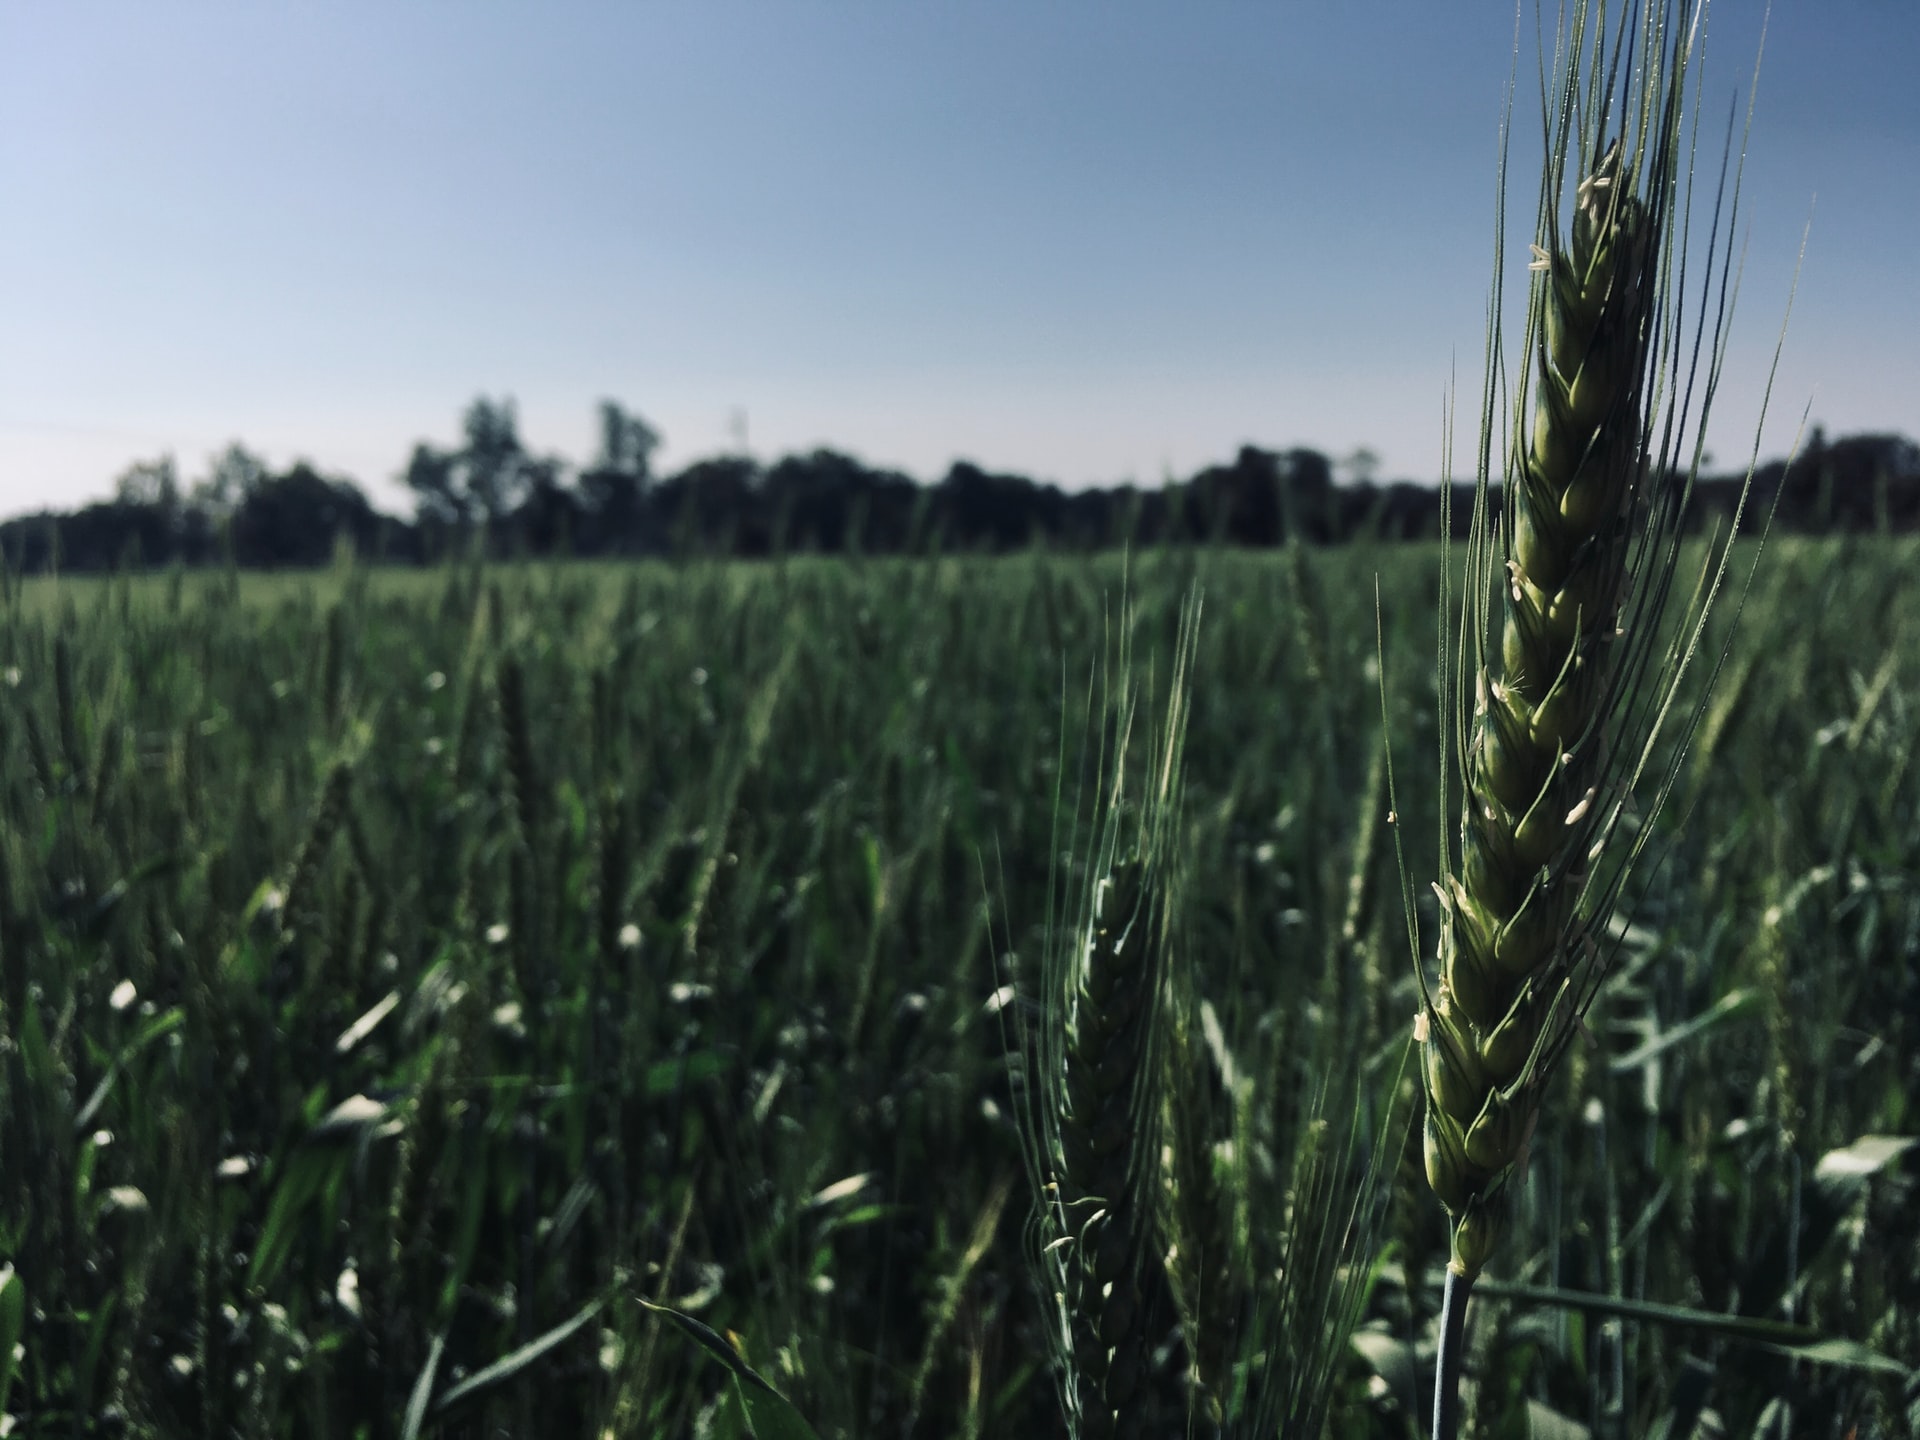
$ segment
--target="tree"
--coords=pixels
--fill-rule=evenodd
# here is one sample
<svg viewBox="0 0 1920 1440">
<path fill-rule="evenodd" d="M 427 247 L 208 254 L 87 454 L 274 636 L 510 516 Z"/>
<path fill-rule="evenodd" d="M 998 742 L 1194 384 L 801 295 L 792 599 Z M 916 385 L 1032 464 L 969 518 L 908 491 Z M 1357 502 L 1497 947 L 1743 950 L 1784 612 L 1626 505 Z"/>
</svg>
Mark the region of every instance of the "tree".
<svg viewBox="0 0 1920 1440">
<path fill-rule="evenodd" d="M 458 484 L 455 456 L 423 442 L 416 445 L 403 476 L 404 482 L 416 495 L 416 514 L 422 524 L 434 528 L 463 528 L 470 520 L 468 501 Z"/>
<path fill-rule="evenodd" d="M 514 404 L 510 397 L 495 404 L 482 395 L 473 401 L 462 420 L 466 444 L 457 457 L 471 505 L 490 523 L 502 519 L 518 505 L 530 481 L 528 467 L 530 460 L 518 436 Z"/>
<path fill-rule="evenodd" d="M 525 495 L 511 517 L 511 528 L 515 541 L 537 555 L 571 551 L 578 528 L 580 505 L 577 497 L 562 481 L 563 463 L 556 458 L 528 459 L 521 471 Z"/>
<path fill-rule="evenodd" d="M 359 488 L 349 481 L 322 476 L 307 462 L 301 460 L 281 476 L 264 476 L 252 485 L 232 514 L 232 533 L 236 558 L 248 565 L 322 565 L 331 559 L 337 538 L 345 534 L 363 551 L 374 547 L 382 521 Z"/>
<path fill-rule="evenodd" d="M 541 516 L 553 517 L 564 464 L 559 459 L 530 456 L 519 438 L 513 401 L 509 398 L 496 402 L 483 396 L 474 399 L 461 420 L 465 444 L 458 451 L 444 452 L 424 442 L 417 444 L 402 478 L 416 496 L 416 513 L 424 531 L 437 532 L 436 545 L 447 531 L 482 526 L 495 540 L 504 540 L 530 499 Z M 572 508 L 571 496 L 566 497 L 563 508 Z"/>
<path fill-rule="evenodd" d="M 662 441 L 660 435 L 641 417 L 629 413 L 616 401 L 602 400 L 599 406 L 601 422 L 601 449 L 594 468 L 646 477 L 650 475 L 651 457 Z"/>
<path fill-rule="evenodd" d="M 265 461 L 238 442 L 233 442 L 219 455 L 212 459 L 208 473 L 193 484 L 189 494 L 189 504 L 215 517 L 229 515 L 269 474 Z"/>
<path fill-rule="evenodd" d="M 1375 484 L 1382 459 L 1377 452 L 1366 446 L 1359 446 L 1336 462 L 1336 469 L 1345 471 L 1345 483 L 1352 488 L 1369 488 Z"/>
<path fill-rule="evenodd" d="M 118 504 L 156 506 L 167 511 L 176 510 L 180 501 L 180 490 L 175 457 L 169 453 L 155 459 L 131 464 L 115 481 L 115 499 Z"/>
<path fill-rule="evenodd" d="M 898 549 L 904 546 L 914 513 L 915 487 L 905 475 L 870 469 L 857 458 L 823 448 L 804 455 L 788 455 L 768 470 L 761 484 L 762 500 L 775 548 L 837 553 L 869 547 Z"/>
<path fill-rule="evenodd" d="M 1197 473 L 1186 486 L 1186 528 L 1190 534 L 1217 542 L 1263 546 L 1276 545 L 1288 531 L 1283 519 L 1287 506 L 1281 456 L 1252 446 L 1243 446 L 1231 465 L 1209 466 Z"/>
<path fill-rule="evenodd" d="M 683 551 L 753 555 L 765 553 L 768 545 L 766 519 L 758 490 L 759 466 L 745 456 L 719 456 L 695 462 L 656 487 L 651 509 L 671 531 L 675 546 Z"/>
<path fill-rule="evenodd" d="M 956 459 L 936 489 L 934 499 L 936 522 L 943 543 L 962 549 L 1012 550 L 1032 540 L 1037 527 L 1040 493 L 1034 482 L 1026 476 L 988 473 L 972 462 Z"/>
<path fill-rule="evenodd" d="M 585 511 L 594 531 L 588 549 L 619 551 L 633 548 L 640 539 L 641 520 L 652 479 L 652 457 L 661 437 L 649 424 L 610 399 L 600 402 L 601 442 L 595 462 L 579 476 Z"/>
</svg>

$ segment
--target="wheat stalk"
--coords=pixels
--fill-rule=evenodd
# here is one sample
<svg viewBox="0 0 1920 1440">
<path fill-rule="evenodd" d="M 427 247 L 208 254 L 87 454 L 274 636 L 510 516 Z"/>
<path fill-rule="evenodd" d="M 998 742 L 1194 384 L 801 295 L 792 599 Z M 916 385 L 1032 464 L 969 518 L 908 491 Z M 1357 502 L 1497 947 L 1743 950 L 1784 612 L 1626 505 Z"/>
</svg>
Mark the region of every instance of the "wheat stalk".
<svg viewBox="0 0 1920 1440">
<path fill-rule="evenodd" d="M 1614 831 L 1643 772 L 1726 566 L 1711 559 L 1678 640 L 1661 638 L 1705 413 L 1718 375 L 1723 286 L 1698 419 L 1688 420 L 1708 309 L 1691 346 L 1680 345 L 1688 208 L 1681 137 L 1703 7 L 1682 25 L 1666 0 L 1646 0 L 1609 39 L 1605 5 L 1575 4 L 1554 72 L 1562 78 L 1546 112 L 1547 149 L 1526 334 L 1531 372 L 1516 409 L 1532 421 L 1509 447 L 1497 502 L 1487 481 L 1499 366 L 1489 364 L 1479 482 L 1467 558 L 1467 593 L 1453 674 L 1471 670 L 1471 686 L 1443 680 L 1463 782 L 1458 868 L 1443 864 L 1439 984 L 1426 987 L 1417 1025 L 1427 1096 L 1424 1144 L 1427 1178 L 1451 1216 L 1451 1253 L 1436 1393 L 1435 1435 L 1451 1435 L 1457 1396 L 1452 1375 L 1469 1286 L 1495 1252 L 1555 1067 L 1593 1000 L 1611 954 L 1605 927 L 1646 834 L 1619 845 Z M 1657 812 L 1673 779 L 1669 769 L 1649 807 Z M 1564 236 L 1560 223 L 1570 176 L 1573 206 Z"/>
<path fill-rule="evenodd" d="M 1634 513 L 1654 518 L 1668 511 L 1667 478 L 1652 467 L 1644 444 L 1644 395 L 1652 353 L 1659 239 L 1667 222 L 1666 145 L 1627 161 L 1616 137 L 1579 183 L 1570 237 L 1534 247 L 1539 285 L 1529 328 L 1536 343 L 1538 396 L 1530 441 L 1503 488 L 1504 552 L 1495 552 L 1480 509 L 1468 576 L 1494 571 L 1505 603 L 1497 662 L 1477 654 L 1469 735 L 1463 747 L 1465 791 L 1458 870 L 1444 877 L 1439 984 L 1425 998 L 1419 1031 L 1429 1101 L 1426 1134 L 1428 1179 L 1454 1218 L 1452 1269 L 1471 1279 L 1493 1250 L 1503 1192 L 1520 1167 L 1552 1059 L 1577 1017 L 1572 977 L 1587 955 L 1579 902 L 1587 879 L 1587 848 L 1602 813 L 1630 689 L 1630 647 L 1618 643 Z"/>
<path fill-rule="evenodd" d="M 1143 797 L 1134 800 L 1129 785 L 1135 705 L 1127 627 L 1123 622 L 1117 675 L 1107 686 L 1094 765 L 1097 787 L 1087 834 L 1087 884 L 1050 943 L 1044 972 L 1040 1030 L 1028 1054 L 1039 1085 L 1028 1165 L 1041 1202 L 1035 1233 L 1043 1284 L 1057 1306 L 1065 1408 L 1076 1437 L 1137 1436 L 1151 1409 L 1141 1396 L 1153 1347 L 1163 1336 L 1149 1333 L 1149 1296 L 1165 1288 L 1158 1243 L 1164 1066 L 1168 1038 L 1167 983 L 1188 684 L 1199 610 L 1197 594 L 1184 607 L 1164 726 L 1152 736 Z"/>
<path fill-rule="evenodd" d="M 1221 1182 L 1215 1149 L 1217 1130 L 1233 1123 L 1231 1094 L 1216 1094 L 1216 1083 L 1231 1081 L 1215 1060 L 1205 1029 L 1210 1022 L 1218 1033 L 1218 1020 L 1194 993 L 1190 976 L 1178 976 L 1170 986 L 1170 1041 L 1166 1052 L 1163 1166 L 1160 1224 L 1166 1239 L 1164 1266 L 1189 1357 L 1192 1407 L 1208 1426 L 1217 1427 L 1225 1420 L 1233 1369 L 1232 1345 L 1239 1333 L 1245 1304 L 1246 1250 L 1236 1219 L 1236 1195 Z"/>
<path fill-rule="evenodd" d="M 1153 1217 L 1142 1159 L 1158 1153 L 1157 1053 L 1164 982 L 1163 910 L 1143 856 L 1122 857 L 1097 885 L 1093 931 L 1074 994 L 1058 1109 L 1061 1161 L 1056 1194 L 1074 1232 L 1067 1270 L 1066 1302 L 1071 1332 L 1075 1408 L 1083 1436 L 1100 1437 L 1132 1432 L 1122 1421 L 1146 1371 L 1147 1349 L 1142 1317 L 1142 1264 L 1150 1249 Z"/>
</svg>

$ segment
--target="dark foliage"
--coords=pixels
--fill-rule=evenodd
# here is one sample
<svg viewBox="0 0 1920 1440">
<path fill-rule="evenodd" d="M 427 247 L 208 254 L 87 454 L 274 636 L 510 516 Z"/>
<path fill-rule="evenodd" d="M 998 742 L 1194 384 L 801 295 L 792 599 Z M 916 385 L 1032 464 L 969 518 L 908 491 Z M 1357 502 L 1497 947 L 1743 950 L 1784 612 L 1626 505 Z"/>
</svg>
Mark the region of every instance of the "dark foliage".
<svg viewBox="0 0 1920 1440">
<path fill-rule="evenodd" d="M 1444 521 L 1439 487 L 1405 481 L 1375 483 L 1369 465 L 1352 464 L 1345 484 L 1326 455 L 1304 447 L 1279 452 L 1244 445 L 1232 461 L 1153 488 L 1123 484 L 1073 491 L 959 460 L 932 486 L 828 448 L 787 456 L 766 467 L 741 454 L 704 458 L 663 479 L 652 474 L 659 434 L 615 402 L 602 402 L 600 452 L 577 474 L 559 457 L 534 455 L 522 444 L 512 401 L 479 398 L 466 410 L 460 450 L 417 445 L 400 477 L 416 499 L 412 521 L 382 515 L 351 480 L 323 476 L 303 460 L 278 475 L 237 445 L 218 459 L 211 474 L 183 496 L 170 457 L 134 465 L 120 478 L 115 499 L 68 512 L 41 512 L 0 523 L 0 547 L 10 568 L 26 573 L 229 562 L 252 569 L 324 564 L 341 544 L 388 561 L 430 560 L 482 550 L 498 556 L 844 553 L 1004 553 L 1034 547 L 1073 552 L 1194 542 L 1265 548 L 1296 540 L 1312 544 L 1437 538 Z M 1752 504 L 1786 532 L 1813 534 L 1891 533 L 1920 530 L 1920 446 L 1895 434 L 1849 436 L 1830 443 L 1817 428 L 1798 459 L 1765 463 L 1755 471 Z M 1723 525 L 1739 501 L 1742 475 L 1701 478 L 1697 525 Z M 1455 484 L 1452 518 L 1457 538 L 1471 511 L 1471 486 Z"/>
</svg>

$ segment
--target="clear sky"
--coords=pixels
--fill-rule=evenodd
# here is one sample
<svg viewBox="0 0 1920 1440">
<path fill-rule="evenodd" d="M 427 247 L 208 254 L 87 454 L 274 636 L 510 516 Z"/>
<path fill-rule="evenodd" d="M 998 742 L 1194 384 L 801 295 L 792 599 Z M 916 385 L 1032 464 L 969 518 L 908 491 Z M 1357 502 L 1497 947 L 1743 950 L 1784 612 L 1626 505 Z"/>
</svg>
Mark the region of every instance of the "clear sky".
<svg viewBox="0 0 1920 1440">
<path fill-rule="evenodd" d="M 304 455 L 400 508 L 399 473 L 416 439 L 450 445 L 475 394 L 514 396 L 529 447 L 588 459 L 597 399 L 618 398 L 664 433 L 663 467 L 746 442 L 762 458 L 824 444 L 933 480 L 958 456 L 1069 485 L 1183 474 L 1246 443 L 1379 452 L 1384 477 L 1436 478 L 1450 371 L 1474 406 L 1491 261 L 1497 124 L 1515 42 L 1514 9 L 1499 0 L 1154 0 L 541 0 L 99 3 L 0 6 L 0 513 L 103 496 L 128 462 L 172 451 L 189 482 L 233 439 L 282 464 Z M 1920 427 L 1920 4 L 1913 0 L 1776 0 L 1742 198 L 1747 262 L 1713 448 L 1723 460 L 1745 455 L 1808 216 L 1813 228 L 1763 450 L 1783 452 L 1805 407 L 1832 432 Z M 1704 92 L 1719 115 L 1747 90 L 1762 24 L 1759 0 L 1716 0 Z M 1520 32 L 1520 116 L 1538 115 L 1532 4 Z M 1505 246 L 1511 274 L 1526 262 L 1524 223 Z"/>
</svg>

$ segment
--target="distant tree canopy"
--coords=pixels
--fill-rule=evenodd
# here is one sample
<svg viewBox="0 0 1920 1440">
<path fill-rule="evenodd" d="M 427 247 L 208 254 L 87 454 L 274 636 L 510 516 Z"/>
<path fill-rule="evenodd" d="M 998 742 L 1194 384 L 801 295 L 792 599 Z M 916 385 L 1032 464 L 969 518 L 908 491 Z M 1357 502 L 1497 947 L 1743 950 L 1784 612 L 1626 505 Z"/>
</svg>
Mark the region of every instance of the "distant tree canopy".
<svg viewBox="0 0 1920 1440">
<path fill-rule="evenodd" d="M 22 572 L 227 563 L 262 568 L 323 565 L 343 543 L 370 557 L 410 563 L 481 547 L 500 556 L 1000 552 L 1041 545 L 1069 551 L 1188 542 L 1249 546 L 1436 537 L 1442 524 L 1441 492 L 1433 485 L 1375 482 L 1378 458 L 1362 448 L 1336 461 L 1314 450 L 1243 447 L 1231 461 L 1161 485 L 1096 487 L 1073 491 L 958 460 L 932 485 L 827 448 L 783 457 L 767 467 L 737 453 L 698 459 L 668 477 L 655 476 L 659 432 L 616 401 L 600 402 L 598 453 L 578 472 L 557 456 L 533 454 L 521 439 L 514 403 L 482 396 L 463 412 L 459 448 L 417 444 L 399 477 L 415 499 L 411 521 L 381 514 L 354 482 L 298 461 L 281 473 L 237 443 L 210 460 L 206 474 L 184 486 L 172 455 L 132 464 L 115 482 L 113 498 L 70 512 L 43 512 L 0 523 L 0 555 Z M 1830 442 L 1818 429 L 1793 465 L 1774 461 L 1755 471 L 1752 505 L 1782 529 L 1816 534 L 1920 530 L 1920 447 L 1899 435 L 1858 435 Z M 1717 476 L 1697 483 L 1698 524 L 1723 523 L 1738 500 L 1740 477 Z M 1471 498 L 1457 485 L 1452 524 L 1465 527 Z"/>
<path fill-rule="evenodd" d="M 444 453 L 423 442 L 416 446 L 403 477 L 416 496 L 418 524 L 428 549 L 439 550 L 452 538 L 464 538 L 479 526 L 494 534 L 508 531 L 542 553 L 565 544 L 579 507 L 574 493 L 562 484 L 566 464 L 556 457 L 535 457 L 521 443 L 514 404 L 509 398 L 498 402 L 480 396 L 468 407 L 463 419 L 464 445 L 458 450 Z"/>
<path fill-rule="evenodd" d="M 645 421 L 626 412 L 618 403 L 607 399 L 599 404 L 600 449 L 592 464 L 579 475 L 580 508 L 585 522 L 577 542 L 584 554 L 630 553 L 645 529 L 645 510 L 652 478 L 652 458 L 661 438 Z"/>
<path fill-rule="evenodd" d="M 236 444 L 220 455 L 183 500 L 172 457 L 132 465 L 116 482 L 114 499 L 67 513 L 44 512 L 0 523 L 0 552 L 10 566 L 32 573 L 58 568 L 83 571 L 175 563 L 202 565 L 231 561 L 250 567 L 311 566 L 327 563 L 343 541 L 366 555 L 410 559 L 419 554 L 415 528 L 375 510 L 362 490 L 349 480 L 321 475 L 305 460 L 276 475 L 263 460 Z"/>
<path fill-rule="evenodd" d="M 361 490 L 348 481 L 325 478 L 301 461 L 282 475 L 263 474 L 247 491 L 229 518 L 231 541 L 236 559 L 248 564 L 313 565 L 328 562 L 340 540 L 350 541 L 357 551 L 371 554 L 379 549 L 383 527 L 391 523 L 375 511 Z"/>
</svg>

